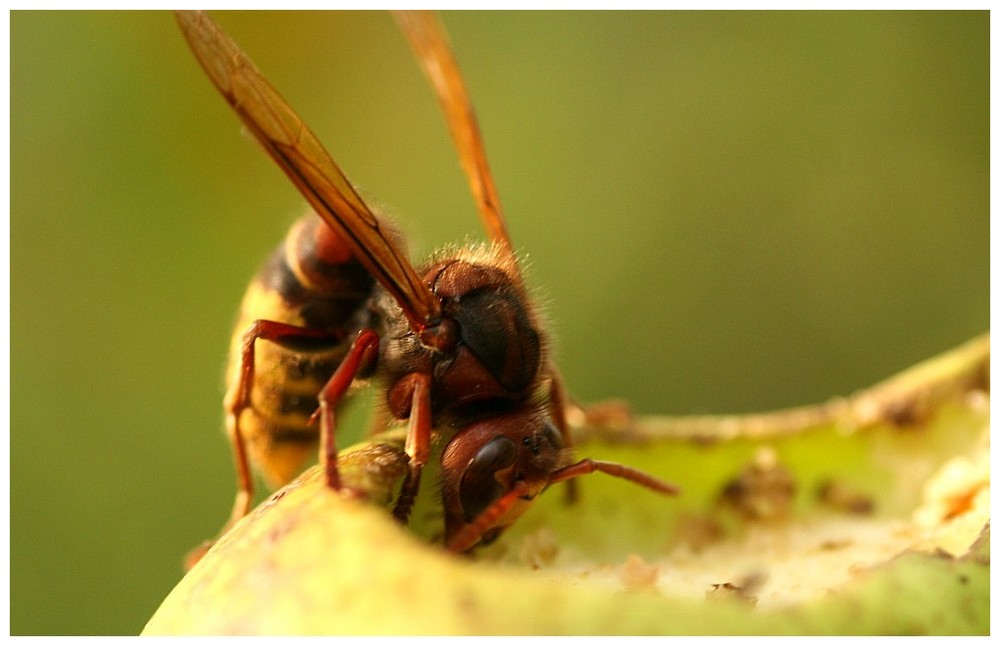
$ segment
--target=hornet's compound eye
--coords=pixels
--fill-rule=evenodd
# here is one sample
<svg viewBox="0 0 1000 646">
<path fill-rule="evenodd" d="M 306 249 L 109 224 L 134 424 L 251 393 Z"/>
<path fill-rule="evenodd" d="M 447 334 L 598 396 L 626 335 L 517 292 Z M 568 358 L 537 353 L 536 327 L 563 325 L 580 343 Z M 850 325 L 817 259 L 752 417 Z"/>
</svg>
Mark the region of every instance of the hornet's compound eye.
<svg viewBox="0 0 1000 646">
<path fill-rule="evenodd" d="M 504 493 L 505 487 L 497 478 L 498 473 L 513 466 L 517 451 L 515 443 L 507 437 L 499 436 L 484 444 L 470 461 L 461 478 L 459 490 L 460 501 L 466 522 L 470 522 Z"/>
</svg>

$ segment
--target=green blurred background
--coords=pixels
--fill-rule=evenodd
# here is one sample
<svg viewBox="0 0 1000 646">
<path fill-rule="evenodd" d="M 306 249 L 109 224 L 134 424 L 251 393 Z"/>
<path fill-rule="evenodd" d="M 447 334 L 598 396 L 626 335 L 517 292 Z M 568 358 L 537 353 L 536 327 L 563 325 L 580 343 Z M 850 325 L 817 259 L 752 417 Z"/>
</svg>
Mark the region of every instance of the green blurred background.
<svg viewBox="0 0 1000 646">
<path fill-rule="evenodd" d="M 642 413 L 742 412 L 806 403 L 853 391 L 988 329 L 989 14 L 985 13 L 690 13 L 454 13 L 444 17 L 479 114 L 511 230 L 552 320 L 557 358 L 571 390 L 582 400 L 625 397 Z M 288 181 L 241 133 L 237 121 L 198 68 L 168 13 L 13 13 L 11 17 L 11 631 L 16 634 L 136 633 L 179 578 L 184 551 L 215 532 L 231 505 L 234 484 L 228 446 L 221 431 L 222 368 L 234 313 L 249 276 L 304 207 Z M 323 139 L 349 176 L 397 214 L 417 256 L 442 243 L 481 238 L 477 218 L 436 104 L 388 15 L 373 13 L 222 13 L 215 15 Z"/>
</svg>

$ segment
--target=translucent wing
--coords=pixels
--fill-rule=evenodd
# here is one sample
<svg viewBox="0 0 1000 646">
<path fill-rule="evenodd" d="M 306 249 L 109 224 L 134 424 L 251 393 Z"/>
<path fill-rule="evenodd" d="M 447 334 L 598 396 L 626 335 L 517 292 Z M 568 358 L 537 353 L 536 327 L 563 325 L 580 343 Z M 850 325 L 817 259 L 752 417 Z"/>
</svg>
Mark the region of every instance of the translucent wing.
<svg viewBox="0 0 1000 646">
<path fill-rule="evenodd" d="M 425 74 L 431 82 L 442 108 L 487 233 L 509 259 L 514 261 L 514 254 L 494 182 L 486 158 L 484 145 L 464 82 L 442 27 L 433 13 L 420 11 L 396 11 L 397 21 L 408 40 Z M 516 262 L 511 262 L 510 267 L 517 267 Z"/>
<path fill-rule="evenodd" d="M 194 54 L 210 78 L 250 131 L 278 164 L 320 216 L 348 242 L 359 261 L 397 300 L 415 329 L 419 330 L 437 321 L 440 316 L 440 302 L 430 289 L 424 284 L 402 251 L 393 244 L 372 213 L 316 137 L 292 109 L 268 83 L 238 46 L 204 12 L 176 12 L 178 22 Z"/>
</svg>

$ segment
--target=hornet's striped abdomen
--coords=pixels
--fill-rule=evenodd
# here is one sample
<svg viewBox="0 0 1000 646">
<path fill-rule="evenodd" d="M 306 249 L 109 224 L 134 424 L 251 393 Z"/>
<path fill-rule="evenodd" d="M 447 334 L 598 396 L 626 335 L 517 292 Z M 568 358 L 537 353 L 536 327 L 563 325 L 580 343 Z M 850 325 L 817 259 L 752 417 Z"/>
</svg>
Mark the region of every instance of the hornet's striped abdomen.
<svg viewBox="0 0 1000 646">
<path fill-rule="evenodd" d="M 297 474 L 305 459 L 315 453 L 319 432 L 317 426 L 307 424 L 318 405 L 316 396 L 344 357 L 347 345 L 344 341 L 352 330 L 365 325 L 368 315 L 366 305 L 375 281 L 317 216 L 311 213 L 296 222 L 283 243 L 254 276 L 243 299 L 235 331 L 230 344 L 225 405 L 228 429 L 231 440 L 237 423 L 246 445 L 249 460 L 273 488 L 284 484 Z M 256 321 L 272 321 L 328 334 L 283 338 L 280 343 L 259 337 L 254 341 L 249 403 L 239 404 L 246 340 Z"/>
</svg>

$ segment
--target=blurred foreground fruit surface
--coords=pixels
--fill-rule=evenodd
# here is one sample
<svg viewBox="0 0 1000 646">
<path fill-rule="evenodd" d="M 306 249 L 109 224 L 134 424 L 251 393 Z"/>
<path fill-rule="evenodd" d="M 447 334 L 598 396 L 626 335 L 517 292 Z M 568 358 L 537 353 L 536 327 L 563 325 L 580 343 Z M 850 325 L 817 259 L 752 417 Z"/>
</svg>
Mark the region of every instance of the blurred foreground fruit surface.
<svg viewBox="0 0 1000 646">
<path fill-rule="evenodd" d="M 715 418 L 715 431 L 739 428 L 737 436 L 707 444 L 705 419 L 637 420 L 634 428 L 609 430 L 584 443 L 579 452 L 645 468 L 686 485 L 681 498 L 668 501 L 598 474 L 581 480 L 581 500 L 568 506 L 556 488 L 495 544 L 471 556 L 455 556 L 415 538 L 376 504 L 347 500 L 325 488 L 317 468 L 279 492 L 225 536 L 179 584 L 146 626 L 146 634 L 981 634 L 989 632 L 989 338 L 985 336 L 844 400 L 752 418 Z M 375 469 L 366 452 L 384 443 L 377 439 L 344 456 L 345 474 L 384 502 L 402 471 L 396 458 Z M 777 423 L 790 418 L 808 420 L 798 432 Z"/>
</svg>

